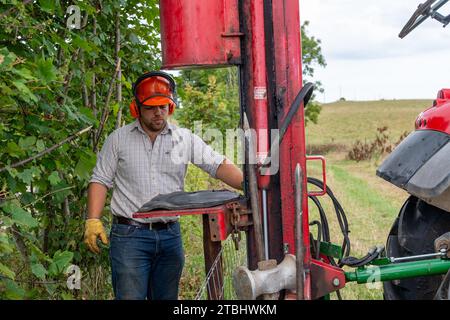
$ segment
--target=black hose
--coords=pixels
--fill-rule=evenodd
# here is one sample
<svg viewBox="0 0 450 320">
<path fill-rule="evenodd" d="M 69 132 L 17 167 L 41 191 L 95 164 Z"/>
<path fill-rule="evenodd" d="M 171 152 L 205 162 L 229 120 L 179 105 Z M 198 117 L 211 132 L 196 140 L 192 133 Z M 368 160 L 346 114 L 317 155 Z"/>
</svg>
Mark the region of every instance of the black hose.
<svg viewBox="0 0 450 320">
<path fill-rule="evenodd" d="M 320 247 L 322 236 L 322 226 L 320 222 L 316 220 L 314 220 L 309 224 L 310 226 L 317 225 L 318 229 L 318 233 L 315 247 L 316 247 L 315 253 L 316 255 L 316 260 L 319 260 L 320 256 Z"/>
<path fill-rule="evenodd" d="M 335 210 L 338 222 L 343 236 L 343 242 L 342 246 L 343 252 L 343 258 L 349 257 L 351 248 L 350 239 L 348 235 L 350 232 L 348 225 L 348 221 L 345 212 L 339 202 L 334 195 L 331 189 L 328 186 L 326 192 L 331 199 L 333 203 Z M 323 209 L 316 197 L 309 196 L 318 207 L 322 222 L 322 225 L 328 229 L 328 222 L 322 219 L 322 216 L 326 217 Z M 323 182 L 316 178 L 308 177 L 308 183 L 312 184 L 318 187 L 323 190 L 324 186 Z M 338 261 L 338 266 L 343 266 L 342 261 Z M 328 232 L 328 240 L 325 240 L 326 236 L 324 234 L 324 240 L 329 242 L 329 230 Z M 330 261 L 334 262 L 334 261 L 330 256 Z"/>
<path fill-rule="evenodd" d="M 336 214 L 337 219 L 343 236 L 343 241 L 342 248 L 343 252 L 342 257 L 336 264 L 333 257 L 327 257 L 329 260 L 331 265 L 341 267 L 345 265 L 352 267 L 360 267 L 368 264 L 381 256 L 384 251 L 384 246 L 379 246 L 373 247 L 363 258 L 358 258 L 350 256 L 351 245 L 349 235 L 350 232 L 346 215 L 341 205 L 334 195 L 331 189 L 327 186 L 326 194 L 329 196 L 332 201 Z M 316 196 L 308 196 L 315 204 L 319 212 L 321 223 L 317 221 L 313 221 L 311 225 L 317 224 L 319 228 L 323 231 L 318 233 L 318 240 L 322 237 L 325 242 L 330 242 L 330 235 L 328 222 L 326 214 L 320 202 Z M 308 177 L 307 182 L 314 185 L 323 190 L 324 186 L 323 182 L 316 178 Z M 320 241 L 317 241 L 315 253 L 316 253 L 316 259 L 319 259 L 320 249 Z M 337 291 L 338 299 L 342 299 L 340 292 Z"/>
</svg>

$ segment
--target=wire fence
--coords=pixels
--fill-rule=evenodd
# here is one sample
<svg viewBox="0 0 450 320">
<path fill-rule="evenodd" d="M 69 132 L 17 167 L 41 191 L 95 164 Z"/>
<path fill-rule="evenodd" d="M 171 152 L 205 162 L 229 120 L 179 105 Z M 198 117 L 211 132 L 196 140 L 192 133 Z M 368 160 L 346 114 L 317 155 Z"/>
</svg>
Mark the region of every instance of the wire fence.
<svg viewBox="0 0 450 320">
<path fill-rule="evenodd" d="M 236 300 L 237 298 L 232 283 L 232 277 L 235 269 L 240 266 L 247 266 L 247 249 L 245 235 L 239 243 L 239 250 L 236 250 L 233 240 L 230 237 L 226 240 L 222 242 L 222 248 L 214 260 L 211 268 L 207 274 L 202 284 L 196 294 L 195 300 L 207 300 L 211 297 L 214 297 L 219 300 Z"/>
</svg>

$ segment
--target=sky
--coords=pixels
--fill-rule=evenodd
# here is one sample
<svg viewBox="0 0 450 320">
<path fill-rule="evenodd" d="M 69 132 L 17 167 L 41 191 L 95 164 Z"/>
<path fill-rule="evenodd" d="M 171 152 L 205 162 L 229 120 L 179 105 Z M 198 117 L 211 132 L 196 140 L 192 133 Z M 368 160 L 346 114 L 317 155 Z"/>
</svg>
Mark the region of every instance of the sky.
<svg viewBox="0 0 450 320">
<path fill-rule="evenodd" d="M 327 63 L 326 68 L 316 67 L 314 78 L 322 82 L 325 93 L 316 95 L 319 102 L 332 102 L 342 97 L 348 100 L 411 99 L 434 99 L 440 88 L 450 88 L 450 27 L 444 29 L 440 23 L 433 19 L 429 18 L 402 40 L 397 35 L 421 2 L 426 0 L 300 0 L 300 17 L 302 22 L 306 20 L 311 21 L 307 31 L 310 36 L 314 36 L 322 41 L 322 51 Z M 445 15 L 450 14 L 450 1 L 439 12 Z"/>
</svg>

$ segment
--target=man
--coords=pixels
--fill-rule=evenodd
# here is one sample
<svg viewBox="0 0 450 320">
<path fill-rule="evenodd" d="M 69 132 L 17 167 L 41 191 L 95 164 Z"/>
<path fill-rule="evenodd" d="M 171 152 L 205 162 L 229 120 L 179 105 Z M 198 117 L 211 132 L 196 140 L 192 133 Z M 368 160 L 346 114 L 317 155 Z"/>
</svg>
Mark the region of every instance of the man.
<svg viewBox="0 0 450 320">
<path fill-rule="evenodd" d="M 88 216 L 86 221 L 85 242 L 91 251 L 100 253 L 97 243 L 98 236 L 105 245 L 109 242 L 100 219 L 104 207 L 108 188 L 113 188 L 111 203 L 111 211 L 114 217 L 110 237 L 110 256 L 112 272 L 112 283 L 116 299 L 133 299 L 174 300 L 178 298 L 178 288 L 184 262 L 184 255 L 178 217 L 157 217 L 149 220 L 133 219 L 132 215 L 145 203 L 158 194 L 164 194 L 184 190 L 184 179 L 188 162 L 192 162 L 212 176 L 221 180 L 233 188 L 240 189 L 243 179 L 243 173 L 232 162 L 214 151 L 197 136 L 188 130 L 168 123 L 168 117 L 173 113 L 176 106 L 176 97 L 175 82 L 168 74 L 161 72 L 150 72 L 140 77 L 133 86 L 133 92 L 135 99 L 130 106 L 131 114 L 137 119 L 132 123 L 116 130 L 107 138 L 99 155 L 88 189 Z M 200 156 L 202 161 L 192 161 Z"/>
</svg>

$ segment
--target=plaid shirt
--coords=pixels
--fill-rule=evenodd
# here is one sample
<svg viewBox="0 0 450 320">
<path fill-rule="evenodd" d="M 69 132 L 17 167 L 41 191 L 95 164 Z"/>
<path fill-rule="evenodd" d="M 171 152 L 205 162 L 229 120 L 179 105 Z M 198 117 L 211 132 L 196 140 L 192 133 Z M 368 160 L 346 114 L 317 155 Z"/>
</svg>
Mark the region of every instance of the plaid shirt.
<svg viewBox="0 0 450 320">
<path fill-rule="evenodd" d="M 105 185 L 108 189 L 113 188 L 111 203 L 111 210 L 114 215 L 130 218 L 140 207 L 158 194 L 164 194 L 184 190 L 184 181 L 188 163 L 191 162 L 215 178 L 217 169 L 226 157 L 217 153 L 199 137 L 188 130 L 168 123 L 161 133 L 157 137 L 153 144 L 148 136 L 142 128 L 140 122 L 137 120 L 132 123 L 116 130 L 107 138 L 97 158 L 97 162 L 90 181 Z M 141 222 L 165 222 L 177 220 L 179 217 L 162 217 L 147 219 L 134 219 Z"/>
</svg>

